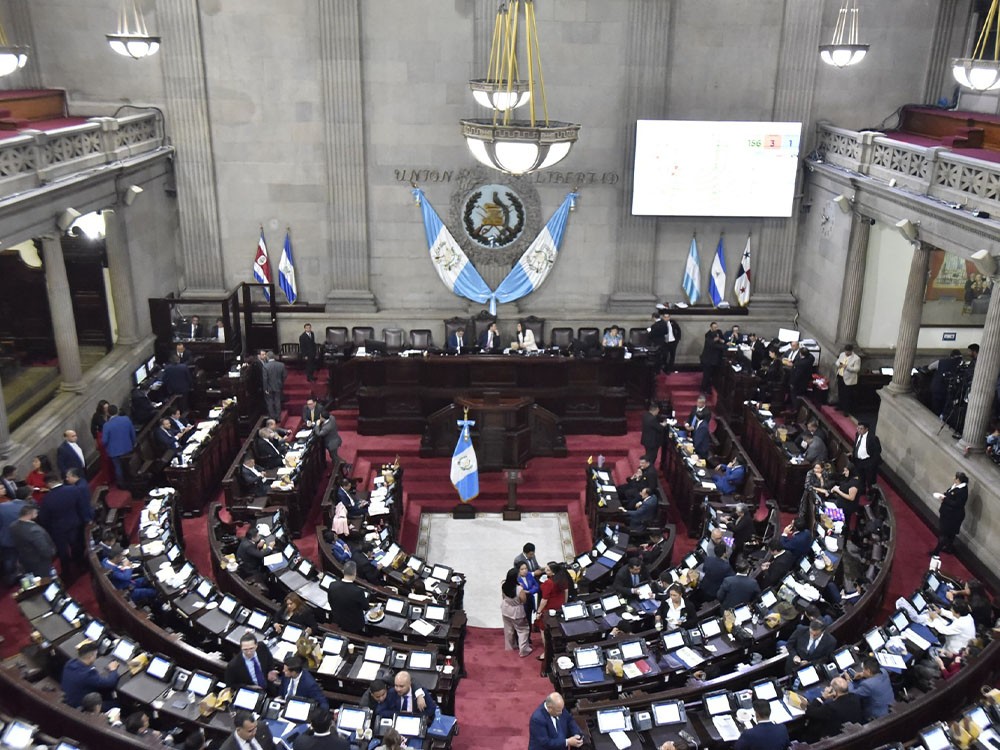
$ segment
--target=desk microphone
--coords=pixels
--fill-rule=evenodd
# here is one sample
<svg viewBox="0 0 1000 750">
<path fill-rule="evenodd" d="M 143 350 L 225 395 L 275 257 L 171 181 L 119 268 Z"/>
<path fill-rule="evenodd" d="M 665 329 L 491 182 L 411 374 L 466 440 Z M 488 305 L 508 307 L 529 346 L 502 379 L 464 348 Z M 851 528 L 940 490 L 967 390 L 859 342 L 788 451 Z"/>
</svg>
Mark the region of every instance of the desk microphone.
<svg viewBox="0 0 1000 750">
<path fill-rule="evenodd" d="M 698 741 L 692 734 L 683 729 L 679 731 L 680 737 L 686 741 L 690 746 L 696 749 L 700 747 L 700 743 Z"/>
</svg>

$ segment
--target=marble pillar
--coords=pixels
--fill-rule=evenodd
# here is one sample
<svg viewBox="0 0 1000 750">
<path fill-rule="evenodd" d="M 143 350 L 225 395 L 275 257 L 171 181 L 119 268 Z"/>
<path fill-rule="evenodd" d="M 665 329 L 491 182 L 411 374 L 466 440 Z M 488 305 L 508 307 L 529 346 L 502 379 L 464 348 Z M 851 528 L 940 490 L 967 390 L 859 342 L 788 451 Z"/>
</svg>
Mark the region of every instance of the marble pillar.
<svg viewBox="0 0 1000 750">
<path fill-rule="evenodd" d="M 997 378 L 1000 373 L 1000 293 L 996 292 L 999 279 L 994 278 L 994 293 L 991 295 L 981 339 L 979 355 L 978 355 L 969 394 L 963 432 L 959 445 L 963 450 L 979 452 L 984 450 L 985 438 L 992 420 L 994 401 L 996 397 Z"/>
<path fill-rule="evenodd" d="M 635 121 L 641 119 L 664 119 L 668 99 L 669 57 L 673 4 L 659 0 L 641 0 L 629 4 L 628 26 L 630 38 L 627 47 L 625 120 L 632 123 L 626 130 L 624 154 L 620 222 L 614 290 L 608 301 L 608 312 L 620 314 L 642 313 L 648 315 L 656 302 L 655 255 L 658 220 L 654 217 L 632 215 L 633 154 L 635 145 Z"/>
<path fill-rule="evenodd" d="M 60 373 L 62 377 L 61 390 L 81 392 L 83 388 L 82 378 L 83 374 L 70 288 L 59 235 L 47 235 L 42 238 L 42 254 L 51 319 Z"/>
<path fill-rule="evenodd" d="M 137 312 L 133 293 L 132 272 L 124 216 L 118 211 L 109 209 L 102 212 L 105 222 L 105 241 L 112 296 L 116 315 L 117 329 L 117 343 L 126 346 L 134 345 L 139 339 L 137 325 Z M 129 211 L 127 206 L 120 211 Z"/>
<path fill-rule="evenodd" d="M 186 292 L 216 294 L 225 291 L 225 281 L 212 131 L 209 114 L 202 31 L 198 0 L 161 0 L 157 7 L 157 19 L 164 42 L 171 49 L 160 54 L 165 94 L 165 105 L 172 143 L 176 148 L 176 184 L 179 207 L 181 250 Z"/>
<path fill-rule="evenodd" d="M 31 0 L 9 0 L 3 5 L 2 18 L 9 43 L 16 46 L 28 47 L 28 58 L 24 68 L 0 79 L 0 90 L 33 89 L 43 88 L 39 50 L 34 36 L 30 10 Z"/>
<path fill-rule="evenodd" d="M 928 66 L 924 86 L 923 102 L 934 103 L 942 96 L 950 97 L 955 84 L 951 71 L 951 65 L 953 37 L 956 33 L 955 22 L 959 0 L 937 0 L 937 15 L 928 62 Z"/>
<path fill-rule="evenodd" d="M 378 307 L 370 287 L 370 246 L 368 230 L 368 194 L 366 184 L 366 145 L 365 140 L 360 16 L 360 0 L 319 0 L 321 88 L 324 108 L 327 203 L 327 224 L 331 233 L 329 248 L 333 286 L 327 295 L 326 312 L 375 312 Z"/>
<path fill-rule="evenodd" d="M 14 445 L 11 436 L 5 399 L 2 392 L 2 384 L 0 384 L 0 458 L 7 458 L 10 454 Z"/>
<path fill-rule="evenodd" d="M 838 343 L 841 347 L 845 344 L 856 344 L 863 294 L 868 245 L 872 220 L 867 216 L 854 212 L 849 243 L 837 336 Z"/>
<path fill-rule="evenodd" d="M 892 381 L 886 388 L 893 393 L 908 393 L 911 385 L 911 371 L 914 364 L 921 321 L 923 302 L 927 279 L 929 260 L 929 251 L 921 241 L 912 243 L 913 253 L 905 294 L 893 365 L 894 372 Z"/>
</svg>

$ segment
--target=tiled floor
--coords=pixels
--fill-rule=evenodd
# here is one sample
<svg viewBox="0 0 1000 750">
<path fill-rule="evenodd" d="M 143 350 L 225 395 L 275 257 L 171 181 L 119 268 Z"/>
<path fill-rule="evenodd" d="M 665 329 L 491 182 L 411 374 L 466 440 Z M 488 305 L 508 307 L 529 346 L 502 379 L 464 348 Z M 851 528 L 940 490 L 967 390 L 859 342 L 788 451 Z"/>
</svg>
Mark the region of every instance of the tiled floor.
<svg viewBox="0 0 1000 750">
<path fill-rule="evenodd" d="M 540 562 L 573 560 L 573 545 L 567 513 L 523 513 L 521 521 L 504 522 L 500 513 L 480 513 L 474 520 L 455 520 L 448 514 L 422 514 L 416 555 L 424 560 L 448 566 L 467 575 L 464 604 L 470 626 L 496 628 L 502 627 L 500 612 L 500 585 L 514 558 L 521 550 L 525 542 L 531 541 L 536 545 Z"/>
</svg>

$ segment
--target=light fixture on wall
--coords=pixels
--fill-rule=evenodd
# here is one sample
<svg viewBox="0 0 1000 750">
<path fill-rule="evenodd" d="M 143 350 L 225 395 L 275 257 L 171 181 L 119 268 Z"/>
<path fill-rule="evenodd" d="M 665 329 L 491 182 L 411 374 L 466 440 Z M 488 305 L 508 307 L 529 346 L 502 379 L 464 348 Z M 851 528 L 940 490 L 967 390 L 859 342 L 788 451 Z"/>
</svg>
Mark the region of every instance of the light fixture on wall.
<svg viewBox="0 0 1000 750">
<path fill-rule="evenodd" d="M 63 232 L 67 232 L 74 223 L 81 215 L 79 211 L 71 207 L 68 207 L 61 212 L 56 218 L 56 226 Z"/>
<path fill-rule="evenodd" d="M 819 49 L 822 61 L 827 64 L 838 68 L 842 68 L 857 64 L 863 60 L 869 49 L 869 45 L 859 43 L 859 9 L 856 0 L 844 0 L 839 11 L 831 43 L 826 45 L 820 45 Z"/>
<path fill-rule="evenodd" d="M 998 267 L 997 258 L 991 255 L 987 249 L 980 249 L 971 255 L 971 259 L 978 272 L 987 277 L 993 277 L 997 275 Z"/>
<path fill-rule="evenodd" d="M 113 34 L 106 34 L 106 38 L 112 50 L 123 56 L 135 59 L 141 59 L 156 54 L 160 46 L 160 37 L 149 34 L 143 13 L 139 7 L 136 0 L 122 0 L 118 16 L 117 32 Z"/>
<path fill-rule="evenodd" d="M 528 102 L 531 94 L 528 81 L 507 76 L 505 64 L 510 56 L 516 54 L 516 41 L 518 16 L 507 11 L 507 1 L 499 4 L 497 11 L 486 78 L 469 80 L 469 85 L 476 102 L 485 107 L 501 111 L 518 108 Z M 515 67 L 514 76 L 519 73 Z"/>
<path fill-rule="evenodd" d="M 908 219 L 902 219 L 894 225 L 902 236 L 910 242 L 915 243 L 918 237 L 918 230 L 919 222 L 914 223 L 914 222 Z"/>
<path fill-rule="evenodd" d="M 143 192 L 143 188 L 136 185 L 130 185 L 125 191 L 123 195 L 123 201 L 126 206 L 131 206 L 139 195 Z"/>
<path fill-rule="evenodd" d="M 999 0 L 992 0 L 979 36 L 971 56 L 966 58 L 953 58 L 952 63 L 952 72 L 955 79 L 960 85 L 975 91 L 988 91 L 1000 88 L 1000 38 L 996 37 L 1000 31 L 997 27 Z M 987 45 L 991 37 L 993 41 L 993 54 L 992 59 L 985 58 Z"/>
<path fill-rule="evenodd" d="M 841 194 L 832 199 L 833 201 L 843 213 L 850 213 L 855 201 L 842 194 Z"/>
<path fill-rule="evenodd" d="M 25 46 L 18 46 L 10 44 L 2 21 L 0 21 L 0 76 L 6 76 L 24 67 L 27 61 L 27 55 L 29 48 Z"/>
<path fill-rule="evenodd" d="M 490 64 L 494 69 L 488 72 L 488 79 L 497 82 L 498 90 L 493 97 L 482 91 L 476 96 L 476 81 L 470 81 L 476 100 L 482 102 L 484 96 L 494 109 L 492 118 L 461 119 L 462 133 L 473 156 L 482 164 L 506 173 L 520 175 L 553 166 L 567 156 L 578 135 L 580 125 L 549 120 L 533 0 L 512 0 L 508 3 L 501 2 L 494 37 L 494 50 L 500 50 L 498 66 L 491 56 Z M 525 103 L 529 106 L 528 120 L 514 120 L 511 108 Z M 523 32 L 526 66 L 522 68 L 519 59 L 519 41 L 523 5 Z M 527 70 L 527 79 L 523 82 L 517 78 L 521 69 Z M 526 82 L 528 96 L 524 102 L 521 87 Z M 499 86 L 501 82 L 510 89 L 504 88 L 500 97 Z M 543 116 L 536 116 L 536 108 L 540 105 Z M 496 108 L 497 104 L 504 105 L 505 109 Z M 503 39 L 497 40 L 497 31 Z"/>
</svg>

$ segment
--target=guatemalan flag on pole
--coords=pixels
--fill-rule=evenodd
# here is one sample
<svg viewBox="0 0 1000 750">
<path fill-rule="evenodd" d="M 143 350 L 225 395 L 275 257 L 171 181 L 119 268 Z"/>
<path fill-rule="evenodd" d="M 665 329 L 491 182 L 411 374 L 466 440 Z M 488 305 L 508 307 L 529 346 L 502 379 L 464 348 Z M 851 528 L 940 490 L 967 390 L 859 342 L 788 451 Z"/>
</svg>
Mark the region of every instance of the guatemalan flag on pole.
<svg viewBox="0 0 1000 750">
<path fill-rule="evenodd" d="M 724 252 L 724 242 L 723 237 L 721 234 L 712 266 L 709 287 L 709 292 L 714 306 L 718 307 L 725 297 L 726 285 L 726 270 Z"/>
<path fill-rule="evenodd" d="M 695 305 L 700 296 L 700 262 L 696 240 L 693 235 L 691 242 L 687 259 L 683 281 L 683 289 L 689 300 L 689 304 Z"/>
<path fill-rule="evenodd" d="M 569 213 L 573 210 L 578 194 L 574 192 L 566 195 L 565 199 L 533 242 L 528 247 L 497 289 L 490 305 L 490 314 L 496 314 L 496 302 L 505 303 L 517 300 L 529 294 L 542 285 L 554 265 L 564 233 Z"/>
<path fill-rule="evenodd" d="M 265 240 L 263 227 L 261 227 L 260 234 L 253 266 L 253 276 L 256 282 L 263 284 L 271 284 L 271 275 L 267 248 Z M 265 298 L 270 302 L 269 290 L 265 286 L 264 291 Z"/>
<path fill-rule="evenodd" d="M 458 295 L 482 304 L 492 300 L 492 292 L 425 197 L 423 191 L 418 188 L 413 188 L 412 193 L 417 204 L 421 206 L 427 243 L 434 267 L 443 283 L 453 292 Z"/>
<path fill-rule="evenodd" d="M 744 307 L 748 305 L 750 300 L 751 286 L 751 259 L 750 236 L 748 235 L 745 247 L 741 259 L 739 271 L 734 286 L 734 290 L 737 301 L 740 307 Z"/>
<path fill-rule="evenodd" d="M 461 431 L 453 454 L 450 475 L 451 482 L 456 489 L 462 502 L 467 503 L 479 495 L 478 465 L 477 458 L 470 434 L 470 427 L 476 423 L 468 419 L 468 410 L 466 409 L 464 419 L 456 421 Z"/>
<path fill-rule="evenodd" d="M 279 273 L 279 285 L 290 304 L 295 303 L 297 296 L 297 291 L 292 246 L 290 238 L 290 229 L 286 229 L 286 233 L 283 248 L 278 267 Z"/>
</svg>

